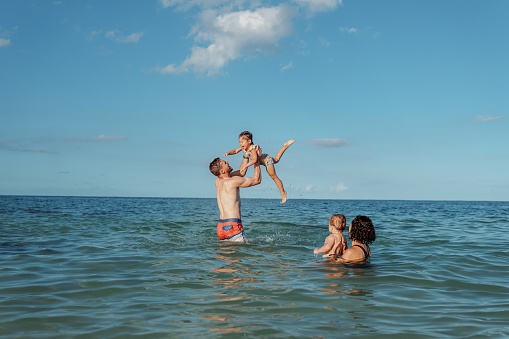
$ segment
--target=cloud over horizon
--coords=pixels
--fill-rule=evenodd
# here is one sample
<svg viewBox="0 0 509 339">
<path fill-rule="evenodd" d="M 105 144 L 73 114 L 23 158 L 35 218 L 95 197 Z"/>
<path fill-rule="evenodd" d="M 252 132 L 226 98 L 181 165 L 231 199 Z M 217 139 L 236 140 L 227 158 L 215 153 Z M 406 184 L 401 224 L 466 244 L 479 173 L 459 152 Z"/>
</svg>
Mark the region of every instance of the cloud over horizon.
<svg viewBox="0 0 509 339">
<path fill-rule="evenodd" d="M 477 115 L 474 120 L 474 121 L 479 122 L 487 122 L 502 119 L 506 117 L 504 116 L 500 116 L 482 115 Z"/>
<path fill-rule="evenodd" d="M 107 136 L 103 134 L 97 137 L 87 138 L 89 137 L 75 138 L 68 138 L 68 140 L 73 141 L 98 141 L 107 142 L 114 141 L 127 140 L 127 138 L 123 136 Z"/>
<path fill-rule="evenodd" d="M 306 140 L 306 144 L 307 143 L 319 148 L 326 148 L 343 147 L 347 146 L 350 144 L 347 140 L 343 139 L 325 138 L 321 139 L 316 139 Z"/>
<path fill-rule="evenodd" d="M 347 190 L 349 188 L 342 182 L 339 183 L 339 184 L 330 188 L 331 191 L 338 193 L 342 192 Z"/>
</svg>

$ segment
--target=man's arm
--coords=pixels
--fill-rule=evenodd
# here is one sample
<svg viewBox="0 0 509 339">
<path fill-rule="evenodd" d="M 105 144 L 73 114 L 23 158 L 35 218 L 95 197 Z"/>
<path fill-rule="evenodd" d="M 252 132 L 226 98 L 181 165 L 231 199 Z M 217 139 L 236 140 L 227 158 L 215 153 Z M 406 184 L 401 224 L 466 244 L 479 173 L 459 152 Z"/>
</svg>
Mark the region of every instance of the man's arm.
<svg viewBox="0 0 509 339">
<path fill-rule="evenodd" d="M 254 168 L 254 172 L 253 177 L 247 177 L 233 176 L 231 181 L 234 187 L 249 187 L 257 185 L 261 183 L 261 172 L 260 167 L 258 163 L 255 163 Z"/>
</svg>

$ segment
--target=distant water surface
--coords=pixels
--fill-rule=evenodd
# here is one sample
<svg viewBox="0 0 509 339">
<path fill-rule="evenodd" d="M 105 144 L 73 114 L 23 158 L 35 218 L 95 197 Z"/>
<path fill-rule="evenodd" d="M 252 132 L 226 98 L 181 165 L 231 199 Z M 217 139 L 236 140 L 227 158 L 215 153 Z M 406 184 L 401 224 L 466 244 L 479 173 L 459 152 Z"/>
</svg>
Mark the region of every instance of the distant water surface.
<svg viewBox="0 0 509 339">
<path fill-rule="evenodd" d="M 122 338 L 131 337 L 156 338 L 236 338 L 240 336 L 267 338 L 359 337 L 364 338 L 509 338 L 509 202 L 378 201 L 336 200 L 290 200 L 282 206 L 277 200 L 247 199 L 242 200 L 243 223 L 250 242 L 242 245 L 219 243 L 216 234 L 218 212 L 215 199 L 46 197 L 0 196 L 0 338 Z M 356 215 L 367 215 L 374 221 L 378 240 L 371 246 L 373 257 L 367 266 L 349 266 L 328 263 L 313 254 L 313 249 L 322 245 L 327 233 L 328 218 L 335 213 L 346 214 L 348 224 Z"/>
</svg>

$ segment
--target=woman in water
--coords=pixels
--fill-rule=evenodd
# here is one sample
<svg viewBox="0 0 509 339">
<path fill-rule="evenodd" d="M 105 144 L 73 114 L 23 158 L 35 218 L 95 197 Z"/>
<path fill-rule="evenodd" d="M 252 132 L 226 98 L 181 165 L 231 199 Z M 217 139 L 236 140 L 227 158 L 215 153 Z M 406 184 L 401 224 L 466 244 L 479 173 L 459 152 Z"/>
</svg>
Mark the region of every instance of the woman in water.
<svg viewBox="0 0 509 339">
<path fill-rule="evenodd" d="M 341 262 L 354 262 L 354 263 L 367 261 L 371 254 L 369 245 L 375 241 L 376 237 L 375 230 L 372 222 L 368 216 L 358 216 L 353 219 L 349 228 L 349 236 L 352 240 L 352 246 L 346 250 L 338 260 Z"/>
</svg>

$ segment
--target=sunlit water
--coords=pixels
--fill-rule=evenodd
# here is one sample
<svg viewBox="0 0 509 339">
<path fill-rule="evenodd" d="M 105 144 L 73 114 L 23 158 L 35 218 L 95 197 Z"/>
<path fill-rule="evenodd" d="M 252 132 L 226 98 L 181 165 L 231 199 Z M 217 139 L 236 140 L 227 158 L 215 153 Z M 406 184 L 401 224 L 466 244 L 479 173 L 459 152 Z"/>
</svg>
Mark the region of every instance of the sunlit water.
<svg viewBox="0 0 509 339">
<path fill-rule="evenodd" d="M 338 337 L 407 338 L 500 338 L 509 336 L 509 202 L 360 201 L 346 200 L 290 200 L 282 206 L 277 200 L 245 199 L 242 206 L 244 227 L 250 242 L 246 244 L 219 243 L 216 234 L 218 214 L 215 199 L 88 198 L 80 197 L 22 197 L 0 196 L 0 338 L 122 338 L 136 336 L 146 338 L 234 338 L 241 337 L 281 338 Z M 371 247 L 373 257 L 368 265 L 355 267 L 329 263 L 314 255 L 313 249 L 322 245 L 327 233 L 328 218 L 335 213 L 345 213 L 348 223 L 358 214 L 370 216 L 376 228 L 377 240 Z"/>
</svg>

